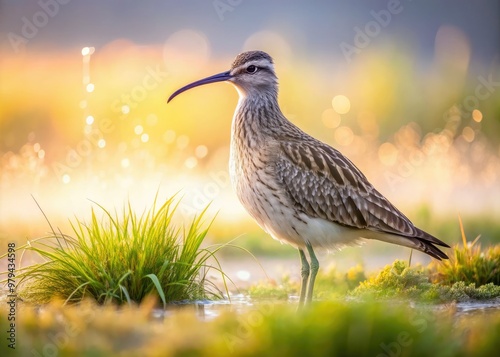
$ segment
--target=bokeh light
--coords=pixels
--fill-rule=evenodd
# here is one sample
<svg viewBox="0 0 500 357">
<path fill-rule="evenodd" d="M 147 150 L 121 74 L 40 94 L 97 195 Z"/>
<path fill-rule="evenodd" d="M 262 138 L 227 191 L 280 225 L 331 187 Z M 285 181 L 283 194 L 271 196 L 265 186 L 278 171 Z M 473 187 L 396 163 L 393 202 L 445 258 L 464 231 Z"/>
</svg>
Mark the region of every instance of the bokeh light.
<svg viewBox="0 0 500 357">
<path fill-rule="evenodd" d="M 324 110 L 321 117 L 323 124 L 328 128 L 334 129 L 338 127 L 339 126 L 341 122 L 341 118 L 339 114 L 331 108 L 327 108 L 329 109 Z"/>
<path fill-rule="evenodd" d="M 392 143 L 386 142 L 381 145 L 378 150 L 378 155 L 381 162 L 383 164 L 386 166 L 392 166 L 396 164 L 398 156 L 398 150 Z"/>
<path fill-rule="evenodd" d="M 188 157 L 185 162 L 185 166 L 190 169 L 192 169 L 197 166 L 198 160 L 194 157 Z"/>
<path fill-rule="evenodd" d="M 208 148 L 204 145 L 200 145 L 196 147 L 195 152 L 196 157 L 200 158 L 200 159 L 205 157 L 208 153 Z"/>
<path fill-rule="evenodd" d="M 343 146 L 347 146 L 351 144 L 353 142 L 354 136 L 352 129 L 346 126 L 342 126 L 335 130 L 334 137 L 336 141 L 339 145 Z"/>
<path fill-rule="evenodd" d="M 178 137 L 176 142 L 177 144 L 177 148 L 181 150 L 185 149 L 188 145 L 189 143 L 189 137 L 185 135 L 182 135 Z"/>
<path fill-rule="evenodd" d="M 468 126 L 464 128 L 462 132 L 462 135 L 467 142 L 471 142 L 473 141 L 475 137 L 475 134 L 474 130 L 470 127 Z"/>
<path fill-rule="evenodd" d="M 130 165 L 130 160 L 127 158 L 123 158 L 120 163 L 123 168 L 128 168 Z"/>
<path fill-rule="evenodd" d="M 332 100 L 332 105 L 334 110 L 339 114 L 347 114 L 349 111 L 351 106 L 350 101 L 346 96 L 342 95 L 336 95 Z"/>
<path fill-rule="evenodd" d="M 163 61 L 168 72 L 176 75 L 191 76 L 198 73 L 208 61 L 210 54 L 210 47 L 209 42 L 205 34 L 191 29 L 184 29 L 176 32 L 169 36 L 164 44 L 163 51 Z"/>
<path fill-rule="evenodd" d="M 163 135 L 163 139 L 165 143 L 170 144 L 174 142 L 176 138 L 176 134 L 175 131 L 171 130 L 167 130 Z"/>
<path fill-rule="evenodd" d="M 139 135 L 143 133 L 143 129 L 144 130 L 142 125 L 138 125 L 136 126 L 135 126 L 134 130 L 135 134 Z"/>
<path fill-rule="evenodd" d="M 95 51 L 95 48 L 93 47 L 85 47 L 83 48 L 82 48 L 81 52 L 82 56 L 88 56 L 92 55 Z"/>
<path fill-rule="evenodd" d="M 57 218 L 86 211 L 88 198 L 119 207 L 129 196 L 142 209 L 160 188 L 167 193 L 182 192 L 193 214 L 202 210 L 200 202 L 214 202 L 210 209 L 221 212 L 216 219 L 224 229 L 213 235 L 219 239 L 230 239 L 241 233 L 241 222 L 260 232 L 243 209 L 231 188 L 228 171 L 231 123 L 238 96 L 230 85 L 205 86 L 166 104 L 167 97 L 176 89 L 192 81 L 229 69 L 235 55 L 245 50 L 262 49 L 272 54 L 279 81 L 279 105 L 288 118 L 306 132 L 339 150 L 361 169 L 380 191 L 411 217 L 422 205 L 441 216 L 450 217 L 457 213 L 500 212 L 500 154 L 499 113 L 500 91 L 486 83 L 496 83 L 498 43 L 492 30 L 483 38 L 476 35 L 485 29 L 472 26 L 475 14 L 458 19 L 459 7 L 449 13 L 454 21 L 434 21 L 431 27 L 417 11 L 404 11 L 348 61 L 339 48 L 341 42 L 354 43 L 353 29 L 372 9 L 345 4 L 348 12 L 328 15 L 332 22 L 318 22 L 311 28 L 303 26 L 315 14 L 296 14 L 288 21 L 286 12 L 279 11 L 280 16 L 266 17 L 280 5 L 274 4 L 259 8 L 259 18 L 253 21 L 250 12 L 257 11 L 258 5 L 244 3 L 227 12 L 222 22 L 214 11 L 195 18 L 196 8 L 177 19 L 166 14 L 161 23 L 133 22 L 123 31 L 108 30 L 120 25 L 119 21 L 102 25 L 103 32 L 92 42 L 87 33 L 61 40 L 68 12 L 62 12 L 34 38 L 29 40 L 23 53 L 15 53 L 9 46 L 2 48 L 0 116 L 0 181 L 2 202 L 18 202 L 23 196 L 26 200 L 0 212 L 0 222 L 10 227 L 12 218 L 24 221 L 26 208 L 32 207 L 31 193 Z M 202 200 L 198 195 L 207 187 L 214 189 Z M 335 2 L 317 4 L 318 13 Z M 418 24 L 409 31 L 406 23 Z"/>
<path fill-rule="evenodd" d="M 123 105 L 121 108 L 121 112 L 124 114 L 128 114 L 130 111 L 130 107 L 127 105 Z"/>
<path fill-rule="evenodd" d="M 106 141 L 104 139 L 100 139 L 99 141 L 98 139 L 97 146 L 102 149 L 103 148 L 106 146 Z"/>
<path fill-rule="evenodd" d="M 478 109 L 474 109 L 472 113 L 473 120 L 479 123 L 482 121 L 483 117 L 482 113 Z"/>
<path fill-rule="evenodd" d="M 273 54 L 275 61 L 280 61 L 284 65 L 289 61 L 292 53 L 289 45 L 286 39 L 281 35 L 279 33 L 267 30 L 257 32 L 248 37 L 243 46 L 243 50 L 252 50 L 259 49 Z"/>
</svg>

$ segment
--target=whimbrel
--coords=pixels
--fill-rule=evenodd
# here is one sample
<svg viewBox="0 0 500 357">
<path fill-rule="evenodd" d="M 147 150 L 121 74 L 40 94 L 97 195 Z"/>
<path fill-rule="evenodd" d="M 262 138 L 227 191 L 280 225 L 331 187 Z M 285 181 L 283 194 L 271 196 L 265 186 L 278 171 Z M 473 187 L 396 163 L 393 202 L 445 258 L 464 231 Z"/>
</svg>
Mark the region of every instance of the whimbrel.
<svg viewBox="0 0 500 357">
<path fill-rule="evenodd" d="M 241 203 L 257 223 L 274 238 L 288 243 L 297 248 L 300 256 L 302 281 L 299 302 L 299 306 L 312 300 L 315 278 L 319 267 L 314 248 L 337 248 L 355 243 L 362 239 L 374 239 L 419 250 L 439 260 L 449 258 L 436 245 L 449 248 L 447 244 L 415 226 L 408 218 L 375 189 L 362 172 L 348 159 L 337 150 L 307 134 L 287 119 L 282 113 L 278 104 L 278 82 L 272 59 L 267 53 L 260 51 L 248 51 L 237 56 L 229 70 L 200 80 L 187 85 L 174 92 L 169 98 L 169 102 L 180 93 L 200 85 L 223 81 L 227 81 L 235 86 L 239 94 L 239 101 L 232 121 L 230 159 L 230 175 L 232 184 Z"/>
</svg>

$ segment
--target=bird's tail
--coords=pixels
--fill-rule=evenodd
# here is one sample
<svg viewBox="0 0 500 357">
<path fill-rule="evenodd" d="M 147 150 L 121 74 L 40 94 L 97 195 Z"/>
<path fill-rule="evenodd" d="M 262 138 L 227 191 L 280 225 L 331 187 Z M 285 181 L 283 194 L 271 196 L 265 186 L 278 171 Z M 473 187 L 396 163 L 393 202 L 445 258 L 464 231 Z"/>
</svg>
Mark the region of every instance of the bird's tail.
<svg viewBox="0 0 500 357">
<path fill-rule="evenodd" d="M 405 236 L 388 233 L 381 233 L 375 237 L 376 239 L 390 243 L 408 247 L 411 248 L 416 249 L 429 255 L 437 260 L 448 259 L 448 256 L 437 247 L 435 246 L 437 245 L 449 248 L 449 245 L 436 238 L 429 234 L 417 228 L 417 233 L 413 236 Z"/>
</svg>

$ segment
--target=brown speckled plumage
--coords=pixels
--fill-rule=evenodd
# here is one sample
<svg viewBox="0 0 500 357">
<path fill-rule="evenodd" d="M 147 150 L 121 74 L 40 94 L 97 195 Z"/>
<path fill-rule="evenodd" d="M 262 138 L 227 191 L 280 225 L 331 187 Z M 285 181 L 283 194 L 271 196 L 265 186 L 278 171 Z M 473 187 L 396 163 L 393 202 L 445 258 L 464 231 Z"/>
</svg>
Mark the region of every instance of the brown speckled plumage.
<svg viewBox="0 0 500 357">
<path fill-rule="evenodd" d="M 448 247 L 448 245 L 413 225 L 411 221 L 374 188 L 360 170 L 337 150 L 307 134 L 285 118 L 279 107 L 277 99 L 278 86 L 272 59 L 268 54 L 260 51 L 251 51 L 240 54 L 233 63 L 230 71 L 223 73 L 228 78 L 214 80 L 210 77 L 180 89 L 170 99 L 181 92 L 194 86 L 224 80 L 231 82 L 238 90 L 240 98 L 232 123 L 230 163 L 230 174 L 233 185 L 242 204 L 259 225 L 276 239 L 287 242 L 298 248 L 302 263 L 303 287 L 301 291 L 300 302 L 310 301 L 318 264 L 313 248 L 336 248 L 355 243 L 361 238 L 376 239 L 417 249 L 437 259 L 448 258 L 436 245 Z M 310 255 L 310 267 L 305 254 L 305 249 Z M 305 286 L 308 282 L 308 289 L 306 297 Z"/>
</svg>

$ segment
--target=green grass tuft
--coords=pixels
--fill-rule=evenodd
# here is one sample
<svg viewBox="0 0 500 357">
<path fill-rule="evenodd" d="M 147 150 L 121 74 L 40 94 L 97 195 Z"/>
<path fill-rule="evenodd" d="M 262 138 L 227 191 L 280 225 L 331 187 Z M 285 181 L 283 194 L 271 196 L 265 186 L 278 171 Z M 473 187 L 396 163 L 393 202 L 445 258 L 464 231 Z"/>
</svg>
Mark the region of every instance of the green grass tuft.
<svg viewBox="0 0 500 357">
<path fill-rule="evenodd" d="M 432 274 L 432 280 L 444 284 L 451 285 L 458 282 L 473 283 L 477 285 L 482 285 L 492 283 L 496 285 L 500 285 L 500 246 L 496 246 L 482 249 L 480 244 L 471 245 L 470 243 L 464 247 L 456 245 L 452 249 L 452 253 L 449 260 L 437 263 L 432 263 L 429 267 Z"/>
<path fill-rule="evenodd" d="M 459 226 L 461 233 L 463 245 L 452 246 L 452 253 L 449 260 L 439 261 L 434 261 L 425 268 L 420 267 L 410 268 L 406 262 L 396 261 L 390 266 L 386 266 L 380 273 L 361 283 L 351 294 L 355 296 L 368 296 L 380 298 L 410 298 L 422 301 L 437 302 L 477 300 L 491 299 L 500 297 L 500 246 L 498 245 L 484 249 L 478 244 L 479 236 L 472 242 L 467 241 L 462 222 L 459 216 Z"/>
<path fill-rule="evenodd" d="M 450 254 L 450 259 L 442 262 L 432 262 L 429 267 L 433 281 L 448 285 L 452 285 L 458 282 L 463 282 L 467 284 L 475 284 L 478 286 L 491 283 L 496 285 L 500 285 L 500 246 L 493 246 L 483 250 L 478 242 L 480 235 L 474 241 L 470 242 L 467 241 L 461 219 L 459 221 L 462 238 L 462 246 L 457 245 L 452 248 L 452 254 Z"/>
<path fill-rule="evenodd" d="M 203 225 L 204 211 L 190 223 L 189 227 L 181 229 L 175 227 L 172 220 L 177 206 L 173 196 L 157 209 L 155 200 L 152 208 L 139 215 L 134 213 L 129 202 L 122 213 L 112 213 L 97 204 L 104 217 L 99 220 L 93 207 L 90 223 L 77 219 L 71 222 L 74 237 L 53 230 L 50 236 L 37 239 L 20 248 L 21 250 L 35 252 L 45 261 L 22 269 L 17 273 L 20 280 L 19 293 L 22 298 L 32 302 L 45 303 L 55 298 L 70 302 L 78 302 L 85 298 L 92 298 L 99 303 L 121 303 L 141 302 L 147 295 L 154 295 L 165 304 L 169 302 L 188 299 L 190 300 L 211 297 L 218 297 L 218 290 L 206 278 L 208 258 L 214 257 L 215 250 L 200 248 L 209 228 Z"/>
</svg>

